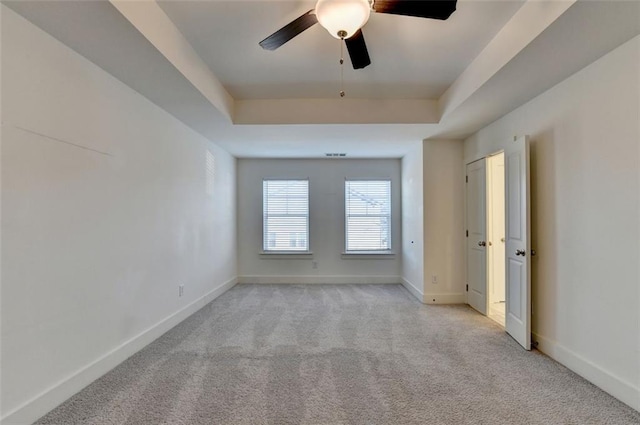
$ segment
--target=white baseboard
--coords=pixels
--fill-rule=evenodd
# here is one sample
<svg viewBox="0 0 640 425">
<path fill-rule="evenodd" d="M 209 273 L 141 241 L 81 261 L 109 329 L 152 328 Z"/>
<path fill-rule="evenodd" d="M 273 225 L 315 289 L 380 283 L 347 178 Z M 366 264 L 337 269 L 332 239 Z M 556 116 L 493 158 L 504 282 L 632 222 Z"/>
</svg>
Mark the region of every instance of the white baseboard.
<svg viewBox="0 0 640 425">
<path fill-rule="evenodd" d="M 631 383 L 626 381 L 621 378 L 614 375 L 576 353 L 564 347 L 556 342 L 537 334 L 533 334 L 534 340 L 538 342 L 537 349 L 563 365 L 621 401 L 636 410 L 640 412 L 640 388 L 636 387 Z"/>
<path fill-rule="evenodd" d="M 117 366 L 131 356 L 184 320 L 213 300 L 237 284 L 237 278 L 233 278 L 181 309 L 162 320 L 155 325 L 135 336 L 60 382 L 54 385 L 26 403 L 10 412 L 0 419 L 0 425 L 26 425 L 34 422 L 72 396 Z"/>
<path fill-rule="evenodd" d="M 405 278 L 403 277 L 402 276 L 401 281 L 402 285 L 415 297 L 421 302 L 424 303 L 424 295 L 422 291 L 412 283 Z"/>
<path fill-rule="evenodd" d="M 400 276 L 381 276 L 377 275 L 373 276 L 334 275 L 313 275 L 291 276 L 268 276 L 261 275 L 257 276 L 238 276 L 238 283 L 245 284 L 398 284 L 402 282 Z"/>
<path fill-rule="evenodd" d="M 423 302 L 426 304 L 466 304 L 466 293 L 425 293 L 423 297 Z"/>
</svg>

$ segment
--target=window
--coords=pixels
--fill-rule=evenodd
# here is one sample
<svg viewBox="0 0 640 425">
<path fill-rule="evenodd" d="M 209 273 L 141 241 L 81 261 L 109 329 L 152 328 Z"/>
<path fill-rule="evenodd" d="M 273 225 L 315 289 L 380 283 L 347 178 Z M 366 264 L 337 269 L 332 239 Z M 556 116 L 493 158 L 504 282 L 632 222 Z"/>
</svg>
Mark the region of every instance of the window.
<svg viewBox="0 0 640 425">
<path fill-rule="evenodd" d="M 263 180 L 263 251 L 309 251 L 309 217 L 308 180 Z"/>
<path fill-rule="evenodd" d="M 391 217 L 390 180 L 371 180 L 367 181 L 345 181 L 345 207 L 346 251 L 389 251 L 391 247 Z"/>
</svg>

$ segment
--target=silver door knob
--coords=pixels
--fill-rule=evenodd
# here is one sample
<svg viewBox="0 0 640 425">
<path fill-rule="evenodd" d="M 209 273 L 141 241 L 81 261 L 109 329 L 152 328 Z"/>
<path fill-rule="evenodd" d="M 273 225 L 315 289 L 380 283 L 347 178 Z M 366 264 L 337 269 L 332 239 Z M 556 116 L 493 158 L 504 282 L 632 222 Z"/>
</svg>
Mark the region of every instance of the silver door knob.
<svg viewBox="0 0 640 425">
<path fill-rule="evenodd" d="M 486 246 L 486 242 L 484 241 L 479 241 L 478 243 L 478 247 L 479 246 L 483 247 Z"/>
<path fill-rule="evenodd" d="M 516 250 L 516 256 L 525 256 L 526 253 L 525 250 Z"/>
</svg>

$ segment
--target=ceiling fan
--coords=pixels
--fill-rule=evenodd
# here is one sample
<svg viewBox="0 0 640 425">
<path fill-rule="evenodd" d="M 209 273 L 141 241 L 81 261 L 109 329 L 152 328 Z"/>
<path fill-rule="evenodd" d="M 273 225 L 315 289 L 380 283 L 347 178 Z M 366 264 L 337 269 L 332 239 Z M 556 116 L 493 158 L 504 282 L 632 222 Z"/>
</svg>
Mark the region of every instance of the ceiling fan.
<svg viewBox="0 0 640 425">
<path fill-rule="evenodd" d="M 268 50 L 275 50 L 313 25 L 320 23 L 333 37 L 344 40 L 354 69 L 361 69 L 371 64 L 367 48 L 361 28 L 365 25 L 369 18 L 371 12 L 411 16 L 425 18 L 445 20 L 456 10 L 456 0 L 318 0 L 315 9 L 309 11 L 258 43 L 262 48 Z"/>
</svg>

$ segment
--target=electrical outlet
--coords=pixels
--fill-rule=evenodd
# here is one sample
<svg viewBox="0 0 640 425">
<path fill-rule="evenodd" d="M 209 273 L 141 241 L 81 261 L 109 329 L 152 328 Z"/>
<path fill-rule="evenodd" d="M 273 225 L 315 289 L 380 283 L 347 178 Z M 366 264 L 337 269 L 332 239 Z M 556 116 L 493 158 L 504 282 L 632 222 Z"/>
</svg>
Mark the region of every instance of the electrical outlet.
<svg viewBox="0 0 640 425">
<path fill-rule="evenodd" d="M 184 285 L 182 284 L 183 285 L 179 285 L 179 297 L 182 297 L 184 293 Z"/>
<path fill-rule="evenodd" d="M 314 261 L 312 263 L 312 267 L 313 269 L 317 269 L 318 267 L 318 262 Z"/>
<path fill-rule="evenodd" d="M 436 284 L 438 283 L 438 279 L 437 275 L 432 275 L 432 284 Z"/>
</svg>

